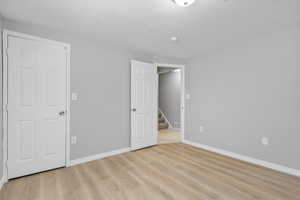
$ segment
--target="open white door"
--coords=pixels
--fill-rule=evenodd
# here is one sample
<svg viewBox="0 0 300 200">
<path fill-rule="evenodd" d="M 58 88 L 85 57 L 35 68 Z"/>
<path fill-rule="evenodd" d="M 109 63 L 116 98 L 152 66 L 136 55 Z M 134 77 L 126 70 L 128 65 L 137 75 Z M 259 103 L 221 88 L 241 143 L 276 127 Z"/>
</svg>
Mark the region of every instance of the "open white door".
<svg viewBox="0 0 300 200">
<path fill-rule="evenodd" d="M 8 35 L 6 39 L 7 53 L 7 84 L 8 120 L 8 164 L 8 179 L 66 166 L 66 129 L 67 123 L 66 119 L 67 101 L 67 75 L 68 49 L 62 45 L 45 41 L 38 40 L 21 36 Z"/>
<path fill-rule="evenodd" d="M 143 148 L 157 144 L 157 85 L 158 79 L 157 70 L 154 64 L 146 63 L 132 60 L 131 63 L 131 146 L 133 150 Z"/>
</svg>

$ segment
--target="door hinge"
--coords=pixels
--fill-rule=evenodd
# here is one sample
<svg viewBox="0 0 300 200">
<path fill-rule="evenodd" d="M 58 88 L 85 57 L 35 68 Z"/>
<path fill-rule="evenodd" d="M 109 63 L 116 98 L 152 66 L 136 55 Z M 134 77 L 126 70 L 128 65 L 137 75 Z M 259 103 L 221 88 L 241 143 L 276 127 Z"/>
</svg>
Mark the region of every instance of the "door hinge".
<svg viewBox="0 0 300 200">
<path fill-rule="evenodd" d="M 7 104 L 3 106 L 3 110 L 6 112 L 8 112 L 8 104 Z"/>
<path fill-rule="evenodd" d="M 70 53 L 69 49 L 66 47 L 64 47 L 66 57 L 67 56 L 70 54 Z"/>
<path fill-rule="evenodd" d="M 9 48 L 7 47 L 5 51 L 5 52 L 8 57 L 9 53 Z"/>
</svg>

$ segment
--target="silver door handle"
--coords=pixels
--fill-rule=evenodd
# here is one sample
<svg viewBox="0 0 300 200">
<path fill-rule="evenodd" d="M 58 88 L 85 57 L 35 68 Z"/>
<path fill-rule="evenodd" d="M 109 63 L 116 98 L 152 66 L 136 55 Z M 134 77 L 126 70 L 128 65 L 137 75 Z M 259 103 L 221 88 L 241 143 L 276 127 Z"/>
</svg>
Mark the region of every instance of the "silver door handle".
<svg viewBox="0 0 300 200">
<path fill-rule="evenodd" d="M 133 112 L 137 112 L 135 111 L 138 109 L 134 108 L 130 110 Z"/>
<path fill-rule="evenodd" d="M 59 111 L 59 116 L 64 116 L 65 115 L 65 111 L 61 111 L 60 113 Z"/>
</svg>

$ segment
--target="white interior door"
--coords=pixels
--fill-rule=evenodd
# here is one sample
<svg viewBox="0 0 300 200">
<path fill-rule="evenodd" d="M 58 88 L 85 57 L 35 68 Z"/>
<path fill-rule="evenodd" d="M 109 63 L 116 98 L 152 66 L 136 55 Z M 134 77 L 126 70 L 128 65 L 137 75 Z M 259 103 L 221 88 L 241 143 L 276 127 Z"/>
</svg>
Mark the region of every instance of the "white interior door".
<svg viewBox="0 0 300 200">
<path fill-rule="evenodd" d="M 8 178 L 13 178 L 43 171 L 64 166 L 66 161 L 66 114 L 65 116 L 67 101 L 67 57 L 66 50 L 62 45 L 50 43 L 45 41 L 30 39 L 8 35 L 7 40 L 8 51 L 7 56 L 7 77 L 8 125 L 7 133 L 8 137 Z"/>
<path fill-rule="evenodd" d="M 147 147 L 153 145 L 157 144 L 157 87 L 158 77 L 155 66 L 156 65 L 137 61 L 132 61 L 131 64 L 131 127 L 132 125 L 131 134 L 131 145 L 132 149 L 138 149 Z"/>
</svg>

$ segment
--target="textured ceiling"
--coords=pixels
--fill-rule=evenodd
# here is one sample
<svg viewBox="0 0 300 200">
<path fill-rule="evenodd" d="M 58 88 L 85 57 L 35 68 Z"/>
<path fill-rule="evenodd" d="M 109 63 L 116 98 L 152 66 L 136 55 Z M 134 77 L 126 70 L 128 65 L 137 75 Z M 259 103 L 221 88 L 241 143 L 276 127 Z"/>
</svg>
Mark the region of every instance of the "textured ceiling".
<svg viewBox="0 0 300 200">
<path fill-rule="evenodd" d="M 111 0 L 107 1 L 99 0 L 0 0 L 0 12 L 5 18 L 26 23 L 43 26 L 47 28 L 60 31 L 71 32 L 100 42 L 123 46 L 129 49 L 149 54 L 155 56 L 162 56 L 178 58 L 188 58 L 213 52 L 237 43 L 242 42 L 258 35 L 278 30 L 290 26 L 300 25 L 300 0 L 196 0 L 194 4 L 186 8 L 178 7 L 170 0 Z M 179 41 L 173 42 L 169 39 L 175 35 Z"/>
</svg>

